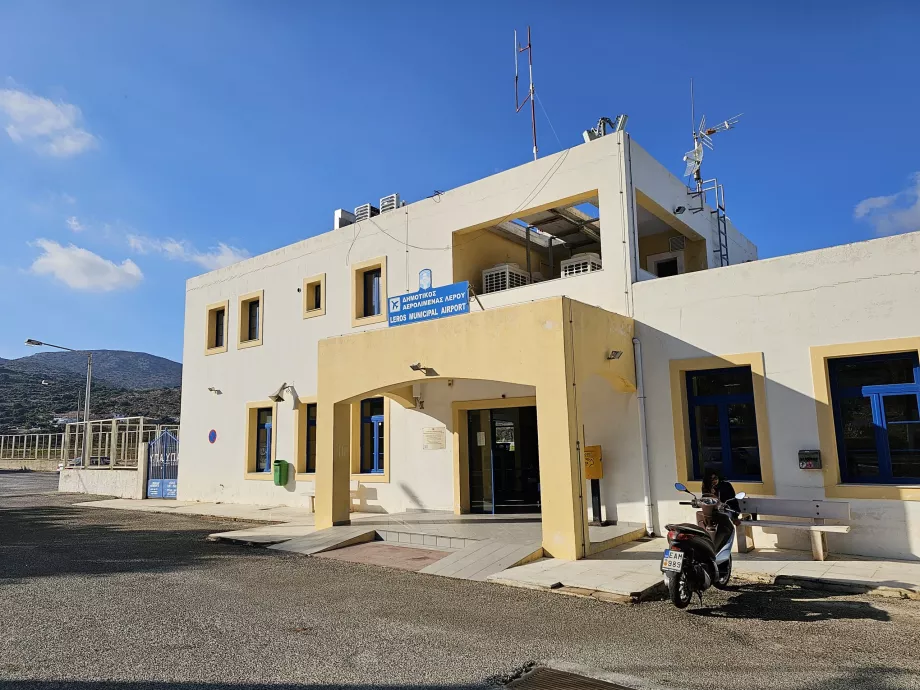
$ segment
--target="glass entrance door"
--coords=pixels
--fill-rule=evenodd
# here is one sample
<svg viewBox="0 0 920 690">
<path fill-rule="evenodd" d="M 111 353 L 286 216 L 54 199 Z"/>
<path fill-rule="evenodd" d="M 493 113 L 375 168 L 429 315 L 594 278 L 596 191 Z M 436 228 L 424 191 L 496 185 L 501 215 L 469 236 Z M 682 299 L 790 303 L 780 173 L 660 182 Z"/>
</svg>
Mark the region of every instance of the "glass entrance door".
<svg viewBox="0 0 920 690">
<path fill-rule="evenodd" d="M 536 407 L 491 409 L 468 411 L 470 504 L 472 512 L 489 513 L 540 512 L 540 495 L 536 413 Z"/>
</svg>

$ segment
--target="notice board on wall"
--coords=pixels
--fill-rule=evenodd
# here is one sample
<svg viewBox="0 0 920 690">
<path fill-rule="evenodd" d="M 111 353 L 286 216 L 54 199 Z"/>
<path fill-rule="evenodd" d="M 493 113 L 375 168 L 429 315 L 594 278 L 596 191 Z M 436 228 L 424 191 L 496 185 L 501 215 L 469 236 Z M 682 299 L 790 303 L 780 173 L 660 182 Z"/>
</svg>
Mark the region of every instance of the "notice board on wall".
<svg viewBox="0 0 920 690">
<path fill-rule="evenodd" d="M 423 446 L 423 450 L 442 450 L 446 448 L 446 427 L 428 427 L 422 429 Z"/>
</svg>

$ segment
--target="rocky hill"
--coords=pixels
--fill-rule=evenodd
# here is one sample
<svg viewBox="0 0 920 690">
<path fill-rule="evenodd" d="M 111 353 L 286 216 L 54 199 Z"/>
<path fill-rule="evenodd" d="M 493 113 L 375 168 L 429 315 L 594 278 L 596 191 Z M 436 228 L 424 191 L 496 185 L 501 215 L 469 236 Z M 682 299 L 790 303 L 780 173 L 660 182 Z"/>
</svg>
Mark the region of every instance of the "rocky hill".
<svg viewBox="0 0 920 690">
<path fill-rule="evenodd" d="M 182 364 L 174 361 L 145 353 L 114 350 L 93 350 L 93 381 L 121 388 L 137 390 L 180 387 L 181 383 Z M 0 367 L 14 371 L 39 375 L 48 378 L 70 374 L 85 378 L 87 357 L 85 353 L 56 351 L 52 352 L 40 352 L 26 357 L 9 360 L 0 359 Z"/>
<path fill-rule="evenodd" d="M 79 353 L 41 353 L 29 357 L 12 360 L 0 360 L 0 434 L 55 431 L 60 429 L 65 420 L 82 419 L 82 399 L 85 387 L 86 356 Z M 94 366 L 90 413 L 92 419 L 101 419 L 116 416 L 144 416 L 154 422 L 169 423 L 179 420 L 181 364 L 148 354 L 116 351 L 94 351 Z"/>
</svg>

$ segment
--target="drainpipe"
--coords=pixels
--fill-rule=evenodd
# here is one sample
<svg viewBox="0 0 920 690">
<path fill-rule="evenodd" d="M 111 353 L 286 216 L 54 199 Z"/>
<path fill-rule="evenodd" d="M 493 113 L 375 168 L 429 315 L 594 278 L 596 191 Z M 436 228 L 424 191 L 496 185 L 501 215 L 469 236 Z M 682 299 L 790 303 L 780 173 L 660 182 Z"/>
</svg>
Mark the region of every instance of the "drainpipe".
<svg viewBox="0 0 920 690">
<path fill-rule="evenodd" d="M 638 338 L 633 338 L 638 403 L 640 447 L 642 459 L 646 517 L 646 531 L 649 537 L 654 535 L 654 523 L 651 496 L 650 471 L 647 437 L 645 398 L 641 344 Z"/>
</svg>

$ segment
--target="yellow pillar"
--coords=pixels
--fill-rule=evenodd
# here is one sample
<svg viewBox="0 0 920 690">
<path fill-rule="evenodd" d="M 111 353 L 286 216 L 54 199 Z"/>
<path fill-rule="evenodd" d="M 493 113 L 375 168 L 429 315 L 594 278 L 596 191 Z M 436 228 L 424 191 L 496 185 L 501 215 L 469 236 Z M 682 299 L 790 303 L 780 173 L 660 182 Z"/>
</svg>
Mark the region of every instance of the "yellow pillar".
<svg viewBox="0 0 920 690">
<path fill-rule="evenodd" d="M 547 554 L 559 559 L 576 560 L 586 556 L 585 532 L 586 518 L 581 488 L 581 471 L 576 451 L 577 429 L 572 387 L 563 375 L 537 387 L 537 405 L 542 524 L 542 545 Z"/>
<path fill-rule="evenodd" d="M 319 529 L 350 523 L 350 477 L 351 473 L 350 434 L 351 417 L 349 404 L 326 402 L 320 399 L 317 410 L 317 462 L 315 486 L 315 526 Z"/>
</svg>

